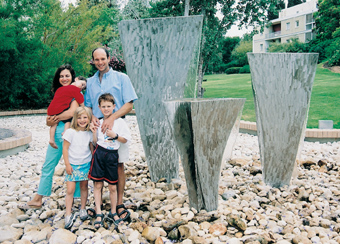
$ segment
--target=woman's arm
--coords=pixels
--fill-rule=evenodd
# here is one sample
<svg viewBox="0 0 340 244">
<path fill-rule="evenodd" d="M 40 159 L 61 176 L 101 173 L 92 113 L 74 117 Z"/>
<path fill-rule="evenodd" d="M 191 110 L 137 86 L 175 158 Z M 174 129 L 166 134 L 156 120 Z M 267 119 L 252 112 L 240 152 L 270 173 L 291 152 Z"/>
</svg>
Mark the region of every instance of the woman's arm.
<svg viewBox="0 0 340 244">
<path fill-rule="evenodd" d="M 70 175 L 72 174 L 73 170 L 71 165 L 70 164 L 68 155 L 68 151 L 70 144 L 71 143 L 66 140 L 64 140 L 63 145 L 63 156 L 66 168 L 66 173 Z"/>
<path fill-rule="evenodd" d="M 58 119 L 61 120 L 65 120 L 69 119 L 73 117 L 75 111 L 79 106 L 78 102 L 75 100 L 73 100 L 71 104 L 69 109 L 65 111 L 58 115 L 57 116 Z"/>
<path fill-rule="evenodd" d="M 78 102 L 75 100 L 73 100 L 71 104 L 69 109 L 65 111 L 58 115 L 52 116 L 47 116 L 46 123 L 47 126 L 52 126 L 56 124 L 60 121 L 62 120 L 66 120 L 72 118 L 75 111 L 79 106 Z"/>
</svg>

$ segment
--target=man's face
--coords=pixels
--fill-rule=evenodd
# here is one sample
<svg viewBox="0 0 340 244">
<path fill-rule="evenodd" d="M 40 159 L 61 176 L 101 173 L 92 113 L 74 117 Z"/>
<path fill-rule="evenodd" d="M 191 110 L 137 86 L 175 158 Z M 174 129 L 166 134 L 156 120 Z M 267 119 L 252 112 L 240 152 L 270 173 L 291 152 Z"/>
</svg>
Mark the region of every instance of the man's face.
<svg viewBox="0 0 340 244">
<path fill-rule="evenodd" d="M 93 61 L 95 65 L 95 66 L 99 71 L 100 72 L 105 72 L 109 71 L 109 61 L 110 61 L 109 57 L 106 56 L 106 52 L 105 51 L 101 49 L 97 49 L 93 54 Z"/>
</svg>

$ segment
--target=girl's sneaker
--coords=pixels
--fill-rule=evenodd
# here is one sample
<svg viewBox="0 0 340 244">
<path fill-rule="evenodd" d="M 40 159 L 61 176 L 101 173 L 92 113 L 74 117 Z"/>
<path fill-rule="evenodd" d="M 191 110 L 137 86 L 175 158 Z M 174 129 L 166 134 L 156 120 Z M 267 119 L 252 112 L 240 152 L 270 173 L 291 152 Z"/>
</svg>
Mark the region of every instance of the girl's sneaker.
<svg viewBox="0 0 340 244">
<path fill-rule="evenodd" d="M 79 216 L 82 221 L 84 221 L 88 219 L 89 217 L 87 212 L 86 209 L 81 209 L 79 213 Z"/>
<path fill-rule="evenodd" d="M 65 217 L 65 229 L 70 229 L 72 227 L 75 220 L 75 216 L 73 212 L 71 215 Z"/>
</svg>

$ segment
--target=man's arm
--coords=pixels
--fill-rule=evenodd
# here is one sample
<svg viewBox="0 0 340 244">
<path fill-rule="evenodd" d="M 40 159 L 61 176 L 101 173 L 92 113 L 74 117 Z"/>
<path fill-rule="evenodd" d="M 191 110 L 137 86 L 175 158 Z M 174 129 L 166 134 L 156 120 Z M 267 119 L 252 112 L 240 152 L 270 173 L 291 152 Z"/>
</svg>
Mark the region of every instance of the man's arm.
<svg viewBox="0 0 340 244">
<path fill-rule="evenodd" d="M 109 118 L 105 119 L 102 125 L 101 129 L 103 133 L 108 129 L 112 129 L 113 125 L 115 120 L 125 115 L 131 111 L 133 107 L 133 101 L 131 101 L 126 103 L 122 106 L 122 107 L 110 116 Z"/>
</svg>

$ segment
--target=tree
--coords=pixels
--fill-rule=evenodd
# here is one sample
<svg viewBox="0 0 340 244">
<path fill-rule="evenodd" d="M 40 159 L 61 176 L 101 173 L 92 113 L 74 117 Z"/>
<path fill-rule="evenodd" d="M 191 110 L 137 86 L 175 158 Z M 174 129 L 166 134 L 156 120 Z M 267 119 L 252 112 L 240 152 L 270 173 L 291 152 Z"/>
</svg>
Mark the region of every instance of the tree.
<svg viewBox="0 0 340 244">
<path fill-rule="evenodd" d="M 231 58 L 238 61 L 239 66 L 243 66 L 248 64 L 247 54 L 248 52 L 252 52 L 252 41 L 243 38 L 239 43 L 234 49 L 231 54 Z"/>
<path fill-rule="evenodd" d="M 71 5 L 68 9 L 62 10 L 59 0 L 46 0 L 42 1 L 30 0 L 8 0 L 0 2 L 0 25 L 2 32 L 0 39 L 2 43 L 0 47 L 0 72 L 2 76 L 2 85 L 0 89 L 0 109 L 35 108 L 47 107 L 52 95 L 50 91 L 52 78 L 57 67 L 65 63 L 69 63 L 76 69 L 76 74 L 86 76 L 91 71 L 91 67 L 88 63 L 92 49 L 97 46 L 112 35 L 111 19 L 103 16 L 108 7 L 104 4 L 90 7 L 87 1 L 81 1 L 78 6 Z"/>
<path fill-rule="evenodd" d="M 149 17 L 149 13 L 148 9 L 150 8 L 149 0 L 129 0 L 127 4 L 125 6 L 122 12 L 124 19 L 142 19 L 147 18 Z"/>
<path fill-rule="evenodd" d="M 336 65 L 340 64 L 339 46 L 340 38 L 339 32 L 340 24 L 340 2 L 337 0 L 319 0 L 318 5 L 318 12 L 315 13 L 316 32 L 317 34 L 316 39 L 311 42 L 311 50 L 309 51 L 319 52 L 319 60 L 323 61 L 328 60 L 330 65 Z"/>
<path fill-rule="evenodd" d="M 288 7 L 287 5 L 288 9 L 290 7 L 292 7 L 299 4 L 306 2 L 306 0 L 288 0 Z"/>
<path fill-rule="evenodd" d="M 272 20 L 278 18 L 279 16 L 279 11 L 285 8 L 285 4 L 284 0 L 279 0 L 277 3 L 276 8 L 270 11 L 268 11 L 268 20 Z"/>
<path fill-rule="evenodd" d="M 232 61 L 231 54 L 234 49 L 239 43 L 241 39 L 240 37 L 227 37 L 223 40 L 222 44 L 223 43 L 222 49 L 223 63 L 227 64 L 228 63 Z"/>
</svg>

